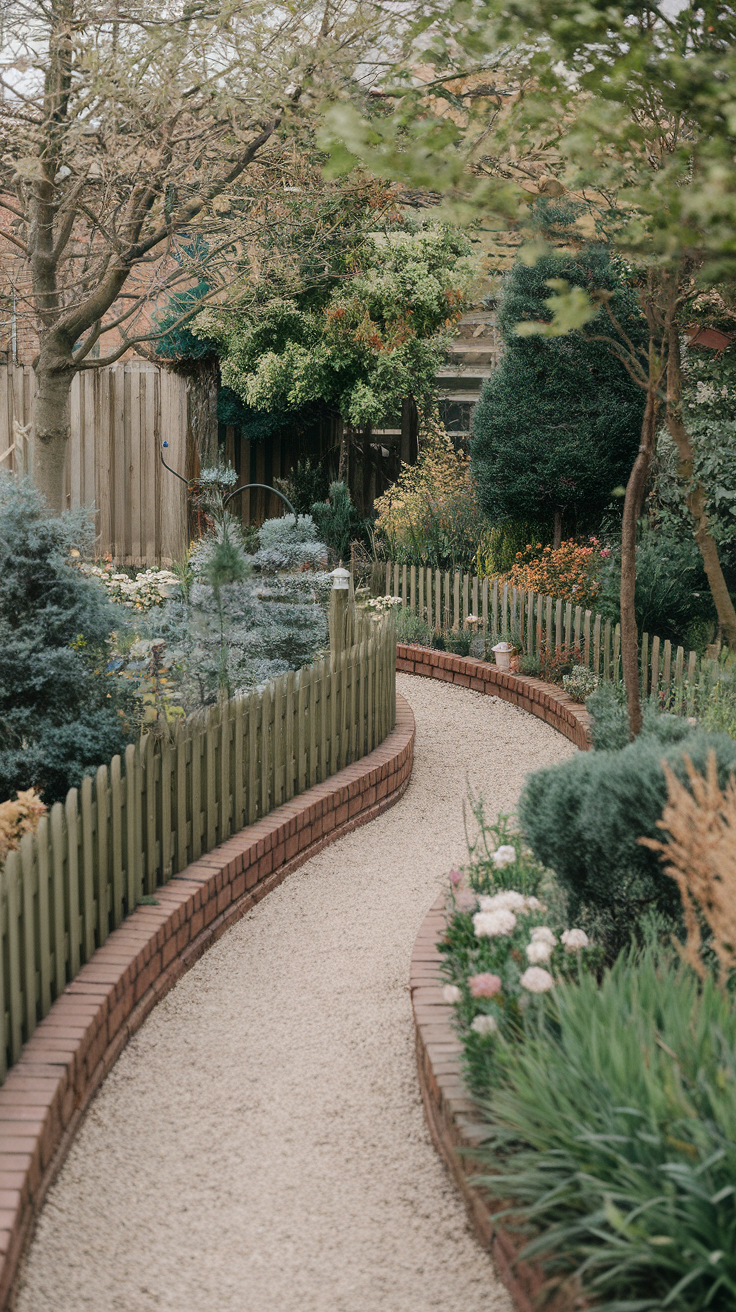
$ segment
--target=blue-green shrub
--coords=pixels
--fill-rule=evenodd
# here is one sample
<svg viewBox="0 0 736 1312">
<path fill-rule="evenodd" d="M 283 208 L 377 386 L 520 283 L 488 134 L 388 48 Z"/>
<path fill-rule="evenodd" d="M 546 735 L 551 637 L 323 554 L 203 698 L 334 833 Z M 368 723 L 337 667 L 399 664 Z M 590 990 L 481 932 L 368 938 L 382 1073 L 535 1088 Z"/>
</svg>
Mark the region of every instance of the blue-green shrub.
<svg viewBox="0 0 736 1312">
<path fill-rule="evenodd" d="M 645 735 L 618 751 L 581 752 L 565 762 L 528 775 L 519 806 L 520 825 L 537 859 L 552 868 L 568 894 L 571 920 L 584 926 L 603 939 L 611 955 L 627 942 L 645 913 L 654 910 L 674 925 L 679 923 L 680 900 L 676 882 L 663 872 L 658 856 L 638 843 L 640 836 L 659 837 L 657 826 L 668 795 L 661 763 L 665 758 L 681 779 L 687 780 L 682 751 L 686 750 L 698 770 L 704 773 L 709 750 L 716 752 L 721 787 L 736 766 L 736 742 L 727 735 L 693 731 L 684 741 L 664 744 L 653 734 Z"/>
<path fill-rule="evenodd" d="M 48 516 L 42 499 L 29 483 L 0 475 L 0 800 L 31 786 L 41 789 L 47 804 L 64 797 L 69 788 L 125 747 L 137 730 L 122 718 L 123 705 L 115 681 L 105 676 L 106 653 L 103 648 L 122 611 L 109 604 L 99 583 L 84 577 L 70 562 L 70 549 L 83 550 L 91 545 L 92 532 L 87 514 L 65 514 L 55 519 Z"/>
</svg>

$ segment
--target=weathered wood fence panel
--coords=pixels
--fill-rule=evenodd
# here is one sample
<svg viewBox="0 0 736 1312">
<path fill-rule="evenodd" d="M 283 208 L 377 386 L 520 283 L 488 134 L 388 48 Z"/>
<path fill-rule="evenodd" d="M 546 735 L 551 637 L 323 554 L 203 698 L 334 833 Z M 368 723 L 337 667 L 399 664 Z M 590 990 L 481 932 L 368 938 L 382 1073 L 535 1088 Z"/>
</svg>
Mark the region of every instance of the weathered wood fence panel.
<svg viewBox="0 0 736 1312">
<path fill-rule="evenodd" d="M 76 374 L 71 388 L 71 430 L 66 469 L 66 507 L 96 506 L 97 554 L 111 554 L 119 564 L 138 565 L 168 564 L 183 555 L 188 544 L 186 488 L 160 462 L 161 440 L 168 440 L 167 464 L 186 477 L 188 470 L 188 405 L 187 378 L 146 362 L 128 361 Z M 35 375 L 30 366 L 0 366 L 0 467 L 33 476 L 32 424 Z"/>
<path fill-rule="evenodd" d="M 86 779 L 42 819 L 36 834 L 25 834 L 18 851 L 9 852 L 0 875 L 0 1079 L 66 984 L 134 907 L 203 853 L 305 789 L 370 752 L 387 736 L 395 722 L 395 628 L 391 615 L 357 621 L 354 646 L 309 667 L 283 675 L 260 691 L 214 706 L 183 724 L 169 738 L 146 736 Z"/>
<path fill-rule="evenodd" d="M 538 657 L 543 650 L 559 652 L 563 646 L 575 650 L 575 662 L 587 666 L 606 680 L 621 680 L 620 627 L 596 613 L 549 596 L 509 586 L 502 578 L 478 577 L 451 571 L 434 571 L 422 566 L 402 566 L 390 561 L 385 564 L 385 593 L 402 598 L 402 604 L 423 618 L 432 629 L 458 630 L 469 624 L 494 642 L 508 639 L 525 655 Z M 660 694 L 662 702 L 678 713 L 692 714 L 696 687 L 705 687 L 718 663 L 679 647 L 673 652 L 671 642 L 643 633 L 640 644 L 641 695 Z"/>
</svg>

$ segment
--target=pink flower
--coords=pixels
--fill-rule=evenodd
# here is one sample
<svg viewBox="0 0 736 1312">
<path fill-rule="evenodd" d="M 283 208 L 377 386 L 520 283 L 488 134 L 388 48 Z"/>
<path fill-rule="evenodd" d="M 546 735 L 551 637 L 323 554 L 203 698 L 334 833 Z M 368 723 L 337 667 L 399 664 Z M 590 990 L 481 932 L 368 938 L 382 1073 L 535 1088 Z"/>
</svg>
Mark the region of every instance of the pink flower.
<svg viewBox="0 0 736 1312">
<path fill-rule="evenodd" d="M 456 869 L 451 870 L 449 878 L 452 885 L 456 887 L 461 883 L 463 877 L 461 872 Z"/>
<path fill-rule="evenodd" d="M 601 550 L 600 555 L 601 559 L 607 559 L 611 554 L 610 549 L 606 548 Z"/>
<path fill-rule="evenodd" d="M 502 986 L 502 982 L 499 976 L 491 973 L 481 973 L 469 978 L 468 983 L 471 996 L 475 998 L 486 997 L 491 997 L 501 991 Z"/>
</svg>

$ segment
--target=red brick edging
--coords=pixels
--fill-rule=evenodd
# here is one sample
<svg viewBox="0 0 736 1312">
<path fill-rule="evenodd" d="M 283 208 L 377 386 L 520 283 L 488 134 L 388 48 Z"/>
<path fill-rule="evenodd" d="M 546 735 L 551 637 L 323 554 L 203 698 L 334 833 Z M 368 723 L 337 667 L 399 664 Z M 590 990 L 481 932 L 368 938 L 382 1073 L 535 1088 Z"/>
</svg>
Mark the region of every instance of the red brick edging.
<svg viewBox="0 0 736 1312">
<path fill-rule="evenodd" d="M 535 1312 L 546 1279 L 540 1266 L 514 1260 L 524 1241 L 495 1224 L 494 1214 L 503 1204 L 494 1204 L 471 1180 L 480 1169 L 466 1153 L 480 1144 L 486 1132 L 464 1081 L 461 1063 L 461 1043 L 452 1025 L 452 1007 L 443 1001 L 439 970 L 441 959 L 437 946 L 445 927 L 445 904 L 442 895 L 434 904 L 422 924 L 412 954 L 410 980 L 418 1073 L 426 1119 L 435 1148 L 444 1160 L 464 1200 L 473 1229 L 482 1245 L 491 1251 L 501 1278 L 510 1293 L 517 1312 Z M 590 714 L 556 686 L 540 680 L 501 671 L 487 663 L 419 647 L 400 645 L 397 649 L 397 670 L 444 680 L 507 700 L 544 720 L 583 750 L 591 747 Z M 552 1312 L 583 1305 L 561 1292 L 544 1306 Z"/>
<path fill-rule="evenodd" d="M 461 1064 L 461 1043 L 451 1023 L 453 1008 L 443 1000 L 439 970 L 441 959 L 437 946 L 445 926 L 445 904 L 442 895 L 433 905 L 422 924 L 412 954 L 410 976 L 418 1075 L 427 1124 L 435 1147 L 446 1164 L 465 1203 L 471 1224 L 481 1244 L 491 1252 L 502 1280 L 511 1294 L 516 1312 L 535 1312 L 537 1297 L 544 1283 L 544 1276 L 540 1269 L 514 1260 L 523 1242 L 495 1225 L 493 1204 L 472 1182 L 472 1176 L 478 1169 L 464 1151 L 476 1148 L 483 1138 L 485 1130 L 464 1082 Z"/>
<path fill-rule="evenodd" d="M 397 644 L 397 671 L 449 681 L 482 693 L 494 695 L 513 704 L 545 721 L 584 751 L 591 746 L 590 716 L 583 705 L 574 702 L 570 696 L 557 686 L 538 679 L 504 672 L 484 661 L 450 654 L 418 646 Z"/>
<path fill-rule="evenodd" d="M 411 775 L 415 729 L 413 714 L 406 700 L 397 695 L 397 725 L 380 746 L 363 758 L 240 832 L 190 866 L 156 892 L 158 906 L 139 906 L 109 938 L 67 987 L 35 1030 L 0 1090 L 0 1310 L 9 1307 L 20 1260 L 47 1191 L 65 1157 L 88 1104 L 129 1039 L 163 995 L 218 937 L 291 873 L 330 842 L 382 813 L 403 795 Z"/>
</svg>

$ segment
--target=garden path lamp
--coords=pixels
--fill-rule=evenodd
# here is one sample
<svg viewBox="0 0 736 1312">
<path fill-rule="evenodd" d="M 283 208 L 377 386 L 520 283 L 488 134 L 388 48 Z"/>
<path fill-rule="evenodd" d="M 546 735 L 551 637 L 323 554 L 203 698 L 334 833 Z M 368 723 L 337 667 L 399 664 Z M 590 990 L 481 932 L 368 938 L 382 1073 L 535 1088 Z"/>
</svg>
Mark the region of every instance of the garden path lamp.
<svg viewBox="0 0 736 1312">
<path fill-rule="evenodd" d="M 333 666 L 341 652 L 352 646 L 352 618 L 349 600 L 350 571 L 343 567 L 341 560 L 338 567 L 331 572 L 332 585 L 329 610 L 329 629 L 331 662 Z"/>
</svg>

